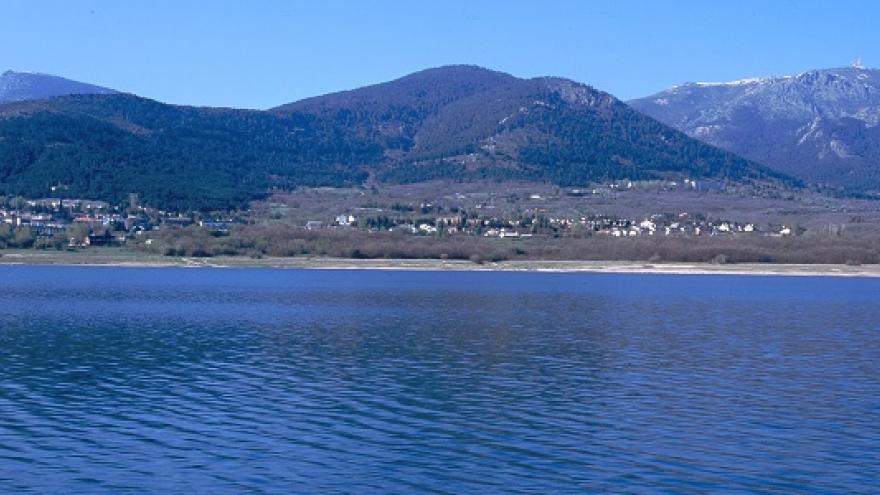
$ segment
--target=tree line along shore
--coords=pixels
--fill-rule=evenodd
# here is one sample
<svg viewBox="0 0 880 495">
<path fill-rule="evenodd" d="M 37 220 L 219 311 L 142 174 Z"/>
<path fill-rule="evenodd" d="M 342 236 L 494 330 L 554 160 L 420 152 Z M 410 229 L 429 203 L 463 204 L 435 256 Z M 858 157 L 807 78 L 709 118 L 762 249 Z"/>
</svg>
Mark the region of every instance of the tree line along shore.
<svg viewBox="0 0 880 495">
<path fill-rule="evenodd" d="M 880 235 L 848 233 L 836 235 L 826 233 L 784 237 L 748 236 L 710 236 L 695 238 L 655 236 L 624 237 L 598 236 L 568 237 L 498 238 L 467 236 L 429 237 L 408 235 L 401 232 L 376 232 L 357 230 L 309 230 L 278 224 L 238 226 L 222 234 L 197 226 L 157 231 L 149 236 L 131 238 L 123 247 L 58 247 L 0 250 L 0 257 L 5 253 L 80 253 L 95 259 L 121 253 L 128 259 L 147 258 L 156 260 L 186 257 L 209 260 L 217 257 L 268 258 L 329 258 L 363 260 L 457 260 L 478 264 L 511 261 L 604 261 L 662 263 L 708 263 L 720 265 L 737 263 L 866 265 L 880 263 Z"/>
</svg>

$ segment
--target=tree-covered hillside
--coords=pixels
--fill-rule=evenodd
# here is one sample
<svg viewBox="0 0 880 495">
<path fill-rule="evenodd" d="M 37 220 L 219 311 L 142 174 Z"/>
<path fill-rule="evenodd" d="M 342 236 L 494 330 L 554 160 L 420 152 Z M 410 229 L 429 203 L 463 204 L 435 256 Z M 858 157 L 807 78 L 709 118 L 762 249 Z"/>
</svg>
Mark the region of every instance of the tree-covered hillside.
<svg viewBox="0 0 880 495">
<path fill-rule="evenodd" d="M 264 112 L 171 106 L 128 95 L 108 96 L 73 96 L 0 108 L 0 184 L 1 192 L 31 196 L 47 196 L 54 185 L 60 194 L 122 202 L 130 192 L 138 192 L 144 203 L 171 209 L 217 209 L 243 206 L 250 200 L 265 196 L 271 187 L 289 187 L 299 185 L 348 185 L 362 182 L 367 175 L 357 165 L 380 159 L 382 150 L 373 144 L 352 139 L 344 129 L 324 126 L 320 120 L 310 116 L 294 115 L 282 118 Z"/>
<path fill-rule="evenodd" d="M 265 112 L 258 111 L 172 106 L 130 95 L 85 95 L 0 105 L 0 194 L 39 196 L 60 195 L 86 197 L 119 202 L 135 191 L 145 204 L 171 209 L 220 209 L 240 207 L 276 188 L 287 189 L 299 186 L 339 186 L 363 183 L 369 177 L 379 181 L 409 182 L 440 178 L 527 179 L 569 185 L 599 180 L 680 175 L 738 180 L 785 178 L 738 157 L 699 142 L 634 111 L 604 92 L 563 79 L 545 78 L 526 80 L 475 67 L 457 66 L 424 71 L 385 84 L 309 99 Z"/>
</svg>

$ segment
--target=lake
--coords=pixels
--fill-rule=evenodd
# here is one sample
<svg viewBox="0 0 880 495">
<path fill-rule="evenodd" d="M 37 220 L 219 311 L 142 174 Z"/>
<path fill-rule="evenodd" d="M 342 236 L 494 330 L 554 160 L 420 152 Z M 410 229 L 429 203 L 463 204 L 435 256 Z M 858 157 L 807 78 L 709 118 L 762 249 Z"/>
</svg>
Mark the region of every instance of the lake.
<svg viewBox="0 0 880 495">
<path fill-rule="evenodd" d="M 212 493 L 878 493 L 880 461 L 880 280 L 855 278 L 464 272 L 430 272 L 4 266 L 0 268 L 0 483 L 1 493 Z"/>
</svg>

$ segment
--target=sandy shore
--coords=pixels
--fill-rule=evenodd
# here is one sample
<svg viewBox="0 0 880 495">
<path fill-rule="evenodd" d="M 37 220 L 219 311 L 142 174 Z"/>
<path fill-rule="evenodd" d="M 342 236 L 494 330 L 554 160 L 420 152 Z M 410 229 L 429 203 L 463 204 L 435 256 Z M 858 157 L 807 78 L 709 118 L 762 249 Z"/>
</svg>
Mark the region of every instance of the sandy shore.
<svg viewBox="0 0 880 495">
<path fill-rule="evenodd" d="M 511 271 L 621 273 L 658 274 L 722 274 L 745 275 L 824 276 L 880 277 L 880 265 L 867 265 L 857 266 L 814 264 L 806 265 L 780 264 L 757 264 L 659 263 L 609 261 L 506 261 L 495 263 L 476 264 L 468 261 L 450 260 L 372 260 L 321 258 L 267 258 L 231 257 L 197 258 L 153 256 L 126 250 L 102 249 L 77 252 L 32 251 L 0 251 L 0 265 L 69 265 L 82 266 L 232 268 L 236 267 L 306 269 L 347 269 L 453 271 Z"/>
</svg>

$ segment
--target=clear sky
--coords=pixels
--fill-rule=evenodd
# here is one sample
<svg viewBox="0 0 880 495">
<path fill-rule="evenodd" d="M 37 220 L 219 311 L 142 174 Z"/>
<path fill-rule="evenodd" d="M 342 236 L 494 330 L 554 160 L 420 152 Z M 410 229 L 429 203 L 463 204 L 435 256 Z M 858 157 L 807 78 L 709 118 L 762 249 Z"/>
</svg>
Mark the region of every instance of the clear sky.
<svg viewBox="0 0 880 495">
<path fill-rule="evenodd" d="M 334 1 L 118 0 L 3 0 L 0 6 L 0 69 L 29 70 L 56 74 L 173 103 L 265 108 L 306 97 L 388 80 L 424 68 L 453 63 L 477 64 L 523 77 L 554 74 L 585 82 L 624 99 L 647 95 L 679 82 L 728 80 L 754 76 L 797 73 L 812 68 L 845 66 L 859 56 L 868 67 L 880 67 L 880 2 L 873 0 L 666 0 L 481 1 L 477 0 Z"/>
</svg>

